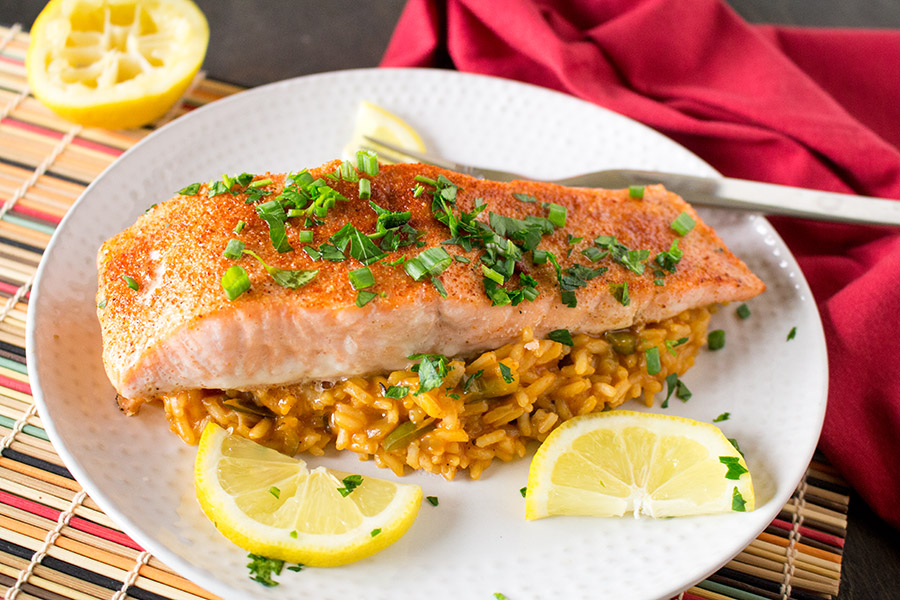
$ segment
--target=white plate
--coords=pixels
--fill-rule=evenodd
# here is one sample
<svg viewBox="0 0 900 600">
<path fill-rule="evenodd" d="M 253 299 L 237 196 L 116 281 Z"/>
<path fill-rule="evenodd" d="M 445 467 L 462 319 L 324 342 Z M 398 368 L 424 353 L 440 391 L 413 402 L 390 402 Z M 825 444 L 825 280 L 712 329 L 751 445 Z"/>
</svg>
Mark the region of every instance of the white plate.
<svg viewBox="0 0 900 600">
<path fill-rule="evenodd" d="M 526 523 L 520 489 L 527 481 L 528 460 L 492 466 L 478 482 L 463 476 L 452 482 L 420 472 L 405 478 L 441 500 L 438 508 L 425 504 L 411 530 L 388 550 L 348 567 L 284 572 L 277 588 L 265 589 L 247 578 L 246 554 L 219 535 L 201 512 L 193 494 L 192 467 L 195 451 L 170 433 L 160 408 L 150 407 L 133 419 L 120 414 L 101 364 L 99 327 L 95 313 L 96 253 L 102 241 L 130 225 L 150 204 L 167 199 L 183 185 L 227 173 L 295 170 L 336 158 L 351 134 L 356 103 L 365 98 L 401 115 L 422 133 L 428 147 L 447 157 L 549 178 L 620 166 L 714 175 L 710 167 L 681 147 L 638 123 L 566 95 L 506 80 L 435 70 L 358 70 L 311 76 L 265 86 L 212 104 L 159 130 L 125 154 L 89 187 L 58 229 L 43 258 L 29 311 L 27 355 L 34 395 L 48 433 L 67 466 L 96 502 L 139 543 L 184 576 L 226 598 L 489 598 L 497 591 L 514 600 L 543 597 L 651 598 L 671 596 L 705 577 L 733 557 L 765 527 L 791 495 L 815 448 L 824 415 L 827 373 L 824 339 L 811 293 L 794 259 L 767 221 L 756 216 L 710 211 L 703 213 L 731 247 L 768 284 L 768 292 L 751 302 L 752 317 L 741 322 L 730 307 L 714 316 L 713 327 L 727 330 L 727 348 L 714 353 L 704 350 L 684 380 L 695 394 L 688 404 L 673 401 L 669 412 L 708 421 L 727 410 L 732 416 L 721 428 L 740 441 L 755 479 L 758 507 L 755 512 L 670 520 L 559 518 Z M 309 461 L 387 478 L 392 474 L 348 455 Z M 796 325 L 797 338 L 787 343 L 787 332 Z"/>
</svg>

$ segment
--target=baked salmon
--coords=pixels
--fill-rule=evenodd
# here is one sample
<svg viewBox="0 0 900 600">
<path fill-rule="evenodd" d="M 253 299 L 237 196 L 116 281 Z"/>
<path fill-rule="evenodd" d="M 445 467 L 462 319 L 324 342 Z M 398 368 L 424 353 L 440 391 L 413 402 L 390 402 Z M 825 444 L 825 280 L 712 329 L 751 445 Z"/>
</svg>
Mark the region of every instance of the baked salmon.
<svg viewBox="0 0 900 600">
<path fill-rule="evenodd" d="M 249 175 L 189 186 L 176 196 L 151 208 L 132 226 L 104 243 L 99 252 L 98 314 L 102 329 L 104 365 L 126 411 L 133 412 L 140 403 L 176 391 L 198 389 L 245 390 L 384 372 L 405 367 L 416 353 L 466 357 L 512 342 L 528 327 L 540 339 L 557 330 L 598 335 L 607 331 L 664 320 L 692 308 L 753 298 L 766 287 L 683 199 L 659 186 L 620 190 L 569 188 L 534 181 L 490 182 L 421 164 L 383 165 L 374 176 L 336 161 L 302 173 Z"/>
</svg>

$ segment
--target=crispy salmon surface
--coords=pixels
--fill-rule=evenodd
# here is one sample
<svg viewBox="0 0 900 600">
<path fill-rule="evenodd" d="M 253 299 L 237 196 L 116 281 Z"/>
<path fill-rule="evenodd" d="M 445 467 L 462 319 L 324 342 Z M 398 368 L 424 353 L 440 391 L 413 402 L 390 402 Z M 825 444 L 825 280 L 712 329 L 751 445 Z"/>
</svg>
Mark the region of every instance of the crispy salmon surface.
<svg viewBox="0 0 900 600">
<path fill-rule="evenodd" d="M 178 195 L 152 208 L 132 226 L 104 243 L 99 252 L 98 313 L 102 329 L 104 365 L 112 383 L 122 397 L 143 400 L 180 389 L 251 389 L 310 380 L 327 380 L 404 368 L 410 355 L 424 352 L 463 357 L 514 341 L 527 326 L 540 338 L 557 329 L 597 335 L 608 330 L 669 318 L 688 308 L 753 298 L 766 287 L 683 199 L 659 186 L 648 186 L 640 199 L 625 190 L 578 189 L 537 182 L 496 183 L 419 164 L 384 166 L 371 180 L 371 200 L 385 210 L 411 213 L 408 224 L 420 233 L 419 242 L 390 252 L 370 268 L 376 284 L 366 289 L 380 295 L 360 308 L 347 274 L 364 266 L 350 255 L 343 261 L 314 260 L 302 247 L 318 248 L 349 222 L 365 235 L 376 231 L 377 212 L 359 196 L 359 183 L 326 177 L 324 181 L 348 199 L 338 202 L 317 225 L 298 217 L 285 221 L 290 251 L 277 252 L 267 223 L 257 214 L 256 205 L 276 197 L 284 188 L 285 174 L 255 175 L 257 181 L 273 180 L 257 189 L 272 193 L 253 202 L 241 185 L 213 197 L 205 183 L 192 195 Z M 518 219 L 548 216 L 547 202 L 566 207 L 566 225 L 542 236 L 538 249 L 553 252 L 563 271 L 577 264 L 605 271 L 574 290 L 577 306 L 563 305 L 558 275 L 552 263 L 533 264 L 530 252 L 516 264 L 516 273 L 534 277 L 538 294 L 534 300 L 498 306 L 486 294 L 481 261 L 485 249 L 446 244 L 451 231 L 433 215 L 431 187 L 416 180 L 417 175 L 436 180 L 441 174 L 457 186 L 454 212 L 470 212 L 483 200 L 487 206 L 477 219 L 487 224 L 490 212 Z M 458 256 L 437 278 L 447 296 L 427 277 L 415 282 L 397 259 L 413 257 L 434 246 Z M 649 250 L 644 272 L 639 275 L 608 255 L 593 261 L 581 251 L 594 247 L 597 236 L 613 236 L 629 250 Z M 239 240 L 271 267 L 288 270 L 319 270 L 311 281 L 296 289 L 280 286 L 257 260 L 248 254 L 233 260 L 222 255 L 231 239 Z M 251 288 L 231 301 L 223 289 L 221 277 L 234 264 L 246 269 Z M 670 249 L 675 239 L 683 253 L 673 272 L 661 273 L 655 256 Z M 672 222 L 685 211 L 697 224 L 683 237 L 673 230 Z M 310 172 L 322 178 L 340 165 L 337 161 Z M 313 242 L 300 243 L 303 229 L 312 231 Z M 622 297 L 622 283 L 628 284 L 628 300 Z"/>
</svg>

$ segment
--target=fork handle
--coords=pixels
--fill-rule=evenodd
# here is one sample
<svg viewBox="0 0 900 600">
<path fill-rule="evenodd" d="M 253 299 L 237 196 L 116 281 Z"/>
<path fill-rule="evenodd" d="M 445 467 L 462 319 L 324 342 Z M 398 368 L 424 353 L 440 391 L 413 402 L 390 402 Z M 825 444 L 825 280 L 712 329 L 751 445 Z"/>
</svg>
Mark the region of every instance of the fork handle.
<svg viewBox="0 0 900 600">
<path fill-rule="evenodd" d="M 643 171 L 629 171 L 638 184 L 662 183 L 670 190 L 682 196 L 691 204 L 757 211 L 767 214 L 791 216 L 821 220 L 880 225 L 900 225 L 900 201 L 830 192 L 730 178 L 708 178 L 676 174 L 666 174 Z"/>
</svg>

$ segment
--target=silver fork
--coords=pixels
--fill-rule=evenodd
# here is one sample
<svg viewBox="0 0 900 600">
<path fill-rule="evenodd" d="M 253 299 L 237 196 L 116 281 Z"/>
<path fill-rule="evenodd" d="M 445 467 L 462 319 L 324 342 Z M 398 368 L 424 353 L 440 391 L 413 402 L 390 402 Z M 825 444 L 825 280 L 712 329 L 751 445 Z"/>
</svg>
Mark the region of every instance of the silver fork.
<svg viewBox="0 0 900 600">
<path fill-rule="evenodd" d="M 819 220 L 867 224 L 900 226 L 900 201 L 822 191 L 723 177 L 705 177 L 663 172 L 628 169 L 611 169 L 550 181 L 557 184 L 574 187 L 590 187 L 614 189 L 637 185 L 662 184 L 692 204 L 760 212 L 772 215 L 784 215 Z M 371 149 L 390 162 L 422 162 L 482 179 L 504 182 L 517 180 L 530 181 L 530 177 L 510 172 L 467 165 L 425 153 L 409 150 L 381 140 L 366 136 Z"/>
</svg>

